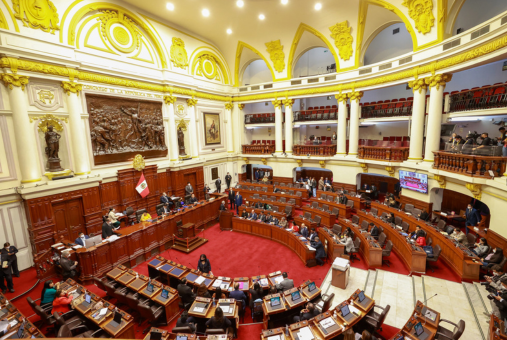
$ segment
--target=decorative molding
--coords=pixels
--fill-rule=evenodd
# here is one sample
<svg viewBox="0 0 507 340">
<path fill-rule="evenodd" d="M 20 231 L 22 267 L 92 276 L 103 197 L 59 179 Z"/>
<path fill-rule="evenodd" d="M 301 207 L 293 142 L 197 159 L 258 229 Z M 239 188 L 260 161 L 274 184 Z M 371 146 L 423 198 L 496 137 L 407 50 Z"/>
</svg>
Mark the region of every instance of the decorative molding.
<svg viewBox="0 0 507 340">
<path fill-rule="evenodd" d="M 174 106 L 175 114 L 175 115 L 181 118 L 185 117 L 187 114 L 186 109 L 184 104 L 178 104 Z"/>
<path fill-rule="evenodd" d="M 34 83 L 32 82 L 28 84 L 28 93 L 29 105 L 34 106 L 39 109 L 45 111 L 53 111 L 58 109 L 64 106 L 63 102 L 62 93 L 59 87 L 48 84 Z"/>
<path fill-rule="evenodd" d="M 226 110 L 232 110 L 234 106 L 235 105 L 231 102 L 227 103 L 225 105 Z"/>
<path fill-rule="evenodd" d="M 320 160 L 319 163 L 321 167 L 321 168 L 325 168 L 326 164 L 327 163 L 323 160 Z"/>
<path fill-rule="evenodd" d="M 351 102 L 355 99 L 358 104 L 364 93 L 361 91 L 355 91 L 353 92 L 348 93 L 348 98 L 349 98 Z"/>
<path fill-rule="evenodd" d="M 368 164 L 366 163 L 360 163 L 360 167 L 363 169 L 363 173 L 368 173 Z"/>
<path fill-rule="evenodd" d="M 196 105 L 198 101 L 197 99 L 191 98 L 192 99 L 187 99 L 187 105 L 188 107 L 192 107 L 196 106 Z"/>
<path fill-rule="evenodd" d="M 439 187 L 443 189 L 447 188 L 446 187 L 446 177 L 441 175 L 435 175 L 434 174 L 433 179 L 439 183 Z"/>
<path fill-rule="evenodd" d="M 335 97 L 337 99 L 338 103 L 343 102 L 345 105 L 346 103 L 348 98 L 348 94 L 344 94 L 340 93 L 341 94 L 336 94 Z"/>
<path fill-rule="evenodd" d="M 272 105 L 273 104 L 275 108 L 281 108 L 282 104 L 283 104 L 282 101 L 283 100 L 280 100 L 276 99 L 272 101 Z"/>
<path fill-rule="evenodd" d="M 30 27 L 34 29 L 41 29 L 42 31 L 54 34 L 55 30 L 59 30 L 59 18 L 56 7 L 54 5 L 50 0 L 12 0 L 14 12 L 14 17 L 22 21 L 25 27 Z"/>
<path fill-rule="evenodd" d="M 172 44 L 170 48 L 170 56 L 174 66 L 184 69 L 189 65 L 188 62 L 188 58 L 187 53 L 185 49 L 185 44 L 181 38 L 173 37 L 172 40 Z"/>
<path fill-rule="evenodd" d="M 267 165 L 267 159 L 266 158 L 262 158 L 261 160 L 264 165 Z"/>
<path fill-rule="evenodd" d="M 164 96 L 164 100 L 165 104 L 169 105 L 172 104 L 174 105 L 177 100 L 177 97 L 175 96 L 169 95 L 171 96 Z"/>
<path fill-rule="evenodd" d="M 386 166 L 385 169 L 388 173 L 390 177 L 394 177 L 395 171 L 395 167 L 390 166 Z"/>
<path fill-rule="evenodd" d="M 245 157 L 243 157 L 243 161 L 247 164 L 249 164 L 249 159 Z"/>
<path fill-rule="evenodd" d="M 2 82 L 3 80 L 5 86 L 12 90 L 14 86 L 19 87 L 24 91 L 25 87 L 29 82 L 29 77 L 27 76 L 23 76 L 16 74 L 9 74 L 5 73 L 3 74 L 2 75 Z"/>
<path fill-rule="evenodd" d="M 218 72 L 219 68 L 218 63 L 215 57 L 210 54 L 203 54 L 197 60 L 198 66 L 197 64 L 196 74 L 199 76 L 203 76 L 210 80 L 214 80 L 221 81 L 220 72 Z"/>
<path fill-rule="evenodd" d="M 115 49 L 122 53 L 128 54 L 141 48 L 142 35 L 140 31 L 133 20 L 127 16 L 124 12 L 105 9 L 100 9 L 101 14 L 97 19 L 100 23 L 100 32 L 102 37 L 108 40 Z"/>
<path fill-rule="evenodd" d="M 137 171 L 142 171 L 145 167 L 145 161 L 142 155 L 140 154 L 138 154 L 134 157 L 133 162 L 133 168 Z"/>
<path fill-rule="evenodd" d="M 238 102 L 238 106 L 239 110 L 243 110 L 245 106 L 245 104 L 239 103 Z"/>
<path fill-rule="evenodd" d="M 430 88 L 436 86 L 436 89 L 439 90 L 441 86 L 445 89 L 446 83 L 450 82 L 452 79 L 452 74 L 439 74 L 428 77 L 425 79 Z"/>
<path fill-rule="evenodd" d="M 344 60 L 349 60 L 353 53 L 353 49 L 352 45 L 353 41 L 353 38 L 351 34 L 351 27 L 348 26 L 348 21 L 347 20 L 336 24 L 328 28 L 331 32 L 331 37 L 335 40 L 335 44 L 339 51 L 340 57 Z"/>
<path fill-rule="evenodd" d="M 30 123 L 34 122 L 35 120 L 39 120 L 38 127 L 39 131 L 43 132 L 44 134 L 47 130 L 47 125 L 52 125 L 56 131 L 61 132 L 65 129 L 61 121 L 68 123 L 68 119 L 66 118 L 60 118 L 55 116 L 51 114 L 47 114 L 42 116 L 36 117 L 30 117 Z"/>
<path fill-rule="evenodd" d="M 417 90 L 421 95 L 423 89 L 426 90 L 427 88 L 427 83 L 424 77 L 413 81 L 410 81 L 408 84 L 411 89 L 412 87 L 414 94 Z"/>
<path fill-rule="evenodd" d="M 79 92 L 81 92 L 83 87 L 83 85 L 78 83 L 72 82 L 62 81 L 61 86 L 62 87 L 64 92 L 68 95 L 70 95 L 70 93 L 74 93 L 79 96 Z"/>
<path fill-rule="evenodd" d="M 284 99 L 286 100 L 282 100 L 283 104 L 286 108 L 292 108 L 293 105 L 295 101 L 294 99 Z"/>
<path fill-rule="evenodd" d="M 187 131 L 188 124 L 186 123 L 184 119 L 179 120 L 181 121 L 176 121 L 176 129 L 178 130 L 180 127 L 182 130 L 183 131 Z"/>
<path fill-rule="evenodd" d="M 482 192 L 482 186 L 481 184 L 471 183 L 466 183 L 466 187 L 472 194 L 475 199 L 481 200 Z"/>
<path fill-rule="evenodd" d="M 435 18 L 433 14 L 433 0 L 404 0 L 401 4 L 409 9 L 408 13 L 410 17 L 414 20 L 416 29 L 423 34 L 429 33 L 434 25 Z"/>
<path fill-rule="evenodd" d="M 302 167 L 303 163 L 302 159 L 296 159 L 296 161 L 298 165 L 298 167 Z"/>
<path fill-rule="evenodd" d="M 283 51 L 283 47 L 281 44 L 280 40 L 275 40 L 277 41 L 272 41 L 265 44 L 267 48 L 267 52 L 270 54 L 270 58 L 274 65 L 275 70 L 279 73 L 283 72 L 285 68 L 285 55 Z"/>
</svg>

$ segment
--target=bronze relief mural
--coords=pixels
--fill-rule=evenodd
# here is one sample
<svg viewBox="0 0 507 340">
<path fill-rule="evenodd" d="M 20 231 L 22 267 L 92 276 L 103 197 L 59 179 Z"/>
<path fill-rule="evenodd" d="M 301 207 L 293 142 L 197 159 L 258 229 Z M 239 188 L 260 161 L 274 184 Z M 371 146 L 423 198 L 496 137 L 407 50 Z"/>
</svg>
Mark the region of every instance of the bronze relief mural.
<svg viewBox="0 0 507 340">
<path fill-rule="evenodd" d="M 135 99 L 128 99 L 116 97 L 86 94 L 86 98 L 89 117 L 90 131 L 95 164 L 103 164 L 127 161 L 133 159 L 137 153 L 147 158 L 163 157 L 167 155 L 168 151 L 165 141 L 165 134 L 162 113 L 162 103 Z"/>
</svg>

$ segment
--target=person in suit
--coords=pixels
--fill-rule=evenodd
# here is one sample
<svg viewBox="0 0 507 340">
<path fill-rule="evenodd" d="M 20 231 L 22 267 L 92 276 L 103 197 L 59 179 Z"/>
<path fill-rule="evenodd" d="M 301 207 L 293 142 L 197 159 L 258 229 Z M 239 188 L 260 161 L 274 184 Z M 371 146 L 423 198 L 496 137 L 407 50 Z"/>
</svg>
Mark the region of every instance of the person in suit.
<svg viewBox="0 0 507 340">
<path fill-rule="evenodd" d="M 377 240 L 380 234 L 380 230 L 379 229 L 374 223 L 370 223 L 370 235 Z"/>
<path fill-rule="evenodd" d="M 177 289 L 178 293 L 181 298 L 182 302 L 186 305 L 187 304 L 192 304 L 196 297 L 197 296 L 193 293 L 192 288 L 187 285 L 187 280 L 186 278 L 182 278 L 180 284 L 178 284 Z"/>
<path fill-rule="evenodd" d="M 261 169 L 259 171 L 259 180 L 262 180 L 263 179 L 265 175 L 265 171 Z"/>
<path fill-rule="evenodd" d="M 309 234 L 308 227 L 303 223 L 301 226 L 299 233 L 303 236 L 303 237 L 308 238 Z"/>
<path fill-rule="evenodd" d="M 4 243 L 4 247 L 1 252 L 6 252 L 9 257 L 11 263 L 12 271 L 12 272 L 15 277 L 20 277 L 20 275 L 17 262 L 17 257 L 18 249 L 14 246 L 9 243 L 9 242 L 5 242 L 7 243 Z"/>
<path fill-rule="evenodd" d="M 177 320 L 176 327 L 188 327 L 191 329 L 192 333 L 195 333 L 196 329 L 196 323 L 195 319 L 191 316 L 188 316 L 188 313 L 185 309 L 181 315 L 181 317 Z"/>
<path fill-rule="evenodd" d="M 221 211 L 226 211 L 227 209 L 225 203 L 225 201 L 222 201 L 222 202 L 219 209 Z"/>
<path fill-rule="evenodd" d="M 427 211 L 423 209 L 419 215 L 417 217 L 423 221 L 427 221 L 429 219 L 429 215 Z"/>
<path fill-rule="evenodd" d="M 471 203 L 470 205 L 469 203 L 465 212 L 466 223 L 464 224 L 467 226 L 471 226 L 473 227 L 478 225 L 480 221 L 480 217 L 476 209 L 472 207 Z"/>
<path fill-rule="evenodd" d="M 220 193 L 221 191 L 221 183 L 222 183 L 220 178 L 219 176 L 215 182 L 216 187 L 217 191 L 217 193 Z"/>
<path fill-rule="evenodd" d="M 12 272 L 12 263 L 10 257 L 7 252 L 2 252 L 0 255 L 1 260 L 0 279 L 0 288 L 2 293 L 5 293 L 6 289 L 7 289 L 12 293 L 16 291 L 13 289 Z M 5 283 L 6 281 L 7 285 L 6 287 Z"/>
<path fill-rule="evenodd" d="M 160 203 L 165 205 L 169 210 L 173 208 L 171 207 L 174 205 L 165 192 L 164 192 L 160 198 Z"/>
<path fill-rule="evenodd" d="M 313 197 L 317 197 L 317 182 L 314 176 L 312 179 L 311 185 L 312 189 Z"/>
<path fill-rule="evenodd" d="M 260 177 L 260 174 L 258 169 L 257 169 L 254 174 L 255 181 L 258 181 Z"/>
<path fill-rule="evenodd" d="M 321 266 L 323 266 L 324 263 L 322 259 L 327 257 L 326 252 L 322 243 L 319 238 L 320 237 L 315 237 L 313 242 L 311 244 L 312 247 L 315 248 L 316 252 L 315 256 L 317 263 Z"/>
<path fill-rule="evenodd" d="M 228 189 L 230 188 L 230 184 L 231 184 L 232 177 L 228 171 L 227 174 L 225 177 L 227 188 Z"/>
<path fill-rule="evenodd" d="M 75 241 L 74 243 L 83 247 L 85 246 L 85 240 L 90 238 L 88 237 L 90 236 L 83 234 L 85 233 L 81 232 L 78 237 Z"/>
<path fill-rule="evenodd" d="M 320 314 L 319 310 L 318 310 L 312 302 L 308 302 L 305 309 L 302 309 L 299 316 L 294 316 L 293 321 L 294 319 L 294 323 L 302 321 L 309 320 Z"/>
<path fill-rule="evenodd" d="M 321 177 L 318 183 L 318 190 L 324 190 L 324 184 L 325 186 L 324 180 L 324 179 L 325 178 Z"/>
<path fill-rule="evenodd" d="M 266 214 L 265 216 L 263 211 L 261 211 L 261 212 L 258 217 L 258 218 L 261 222 L 265 222 L 266 220 Z"/>
<path fill-rule="evenodd" d="M 159 216 L 163 216 L 169 213 L 170 212 L 167 206 L 168 205 L 163 205 L 157 209 L 157 215 Z"/>
<path fill-rule="evenodd" d="M 201 254 L 200 258 L 198 262 L 197 268 L 200 272 L 208 274 L 211 273 L 211 267 L 209 259 L 208 260 L 205 254 Z"/>
<path fill-rule="evenodd" d="M 401 192 L 401 186 L 399 180 L 396 184 L 395 182 L 394 189 L 394 195 L 397 197 L 399 197 Z"/>
<path fill-rule="evenodd" d="M 235 209 L 235 201 L 236 191 L 235 193 L 234 189 L 230 189 L 229 192 L 228 197 L 229 195 L 230 209 Z"/>
<path fill-rule="evenodd" d="M 462 232 L 460 228 L 455 228 L 453 233 L 451 236 L 457 241 L 465 246 L 468 246 L 468 240 L 465 233 Z"/>
<path fill-rule="evenodd" d="M 71 255 L 70 250 L 63 250 L 62 255 L 60 260 L 60 264 L 62 268 L 62 275 L 64 280 L 75 277 L 77 273 L 76 270 L 78 263 L 77 261 L 72 261 L 70 258 Z"/>
<path fill-rule="evenodd" d="M 258 219 L 258 215 L 256 214 L 254 210 L 253 209 L 249 215 L 248 219 L 252 220 L 256 220 Z"/>
<path fill-rule="evenodd" d="M 426 236 L 426 234 L 421 228 L 419 225 L 416 225 L 416 229 L 412 232 L 409 235 L 410 238 L 414 240 L 416 240 L 418 235 L 418 231 L 419 233 L 420 231 L 424 233 L 424 236 Z"/>
<path fill-rule="evenodd" d="M 370 190 L 370 186 L 369 185 L 365 183 L 364 185 L 363 183 L 362 189 L 365 190 Z"/>
<path fill-rule="evenodd" d="M 247 299 L 245 294 L 243 291 L 239 290 L 239 284 L 237 281 L 234 285 L 234 289 L 233 291 L 229 293 L 229 298 L 233 298 L 238 301 L 242 301 L 242 309 L 244 310 L 246 306 L 246 303 Z"/>
<path fill-rule="evenodd" d="M 192 186 L 190 182 L 188 182 L 185 188 L 185 196 L 189 196 L 194 193 L 193 187 Z"/>
<path fill-rule="evenodd" d="M 279 227 L 283 228 L 287 228 L 287 225 L 288 223 L 285 217 L 282 217 L 282 218 L 279 223 L 279 225 L 278 223 Z"/>
<path fill-rule="evenodd" d="M 194 203 L 198 202 L 198 200 L 195 196 L 195 194 L 192 194 L 189 200 L 190 205 L 191 204 L 195 204 Z"/>
<path fill-rule="evenodd" d="M 209 195 L 210 189 L 208 185 L 206 183 L 203 190 L 204 192 L 205 201 L 206 200 L 208 200 L 210 196 Z"/>
<path fill-rule="evenodd" d="M 338 203 L 340 204 L 344 204 L 346 205 L 348 201 L 348 198 L 342 193 L 340 193 L 338 199 Z"/>
<path fill-rule="evenodd" d="M 114 234 L 116 234 L 115 230 L 114 230 L 109 217 L 107 217 L 106 220 L 102 226 L 102 237 L 103 239 L 107 239 L 108 238 Z"/>
<path fill-rule="evenodd" d="M 271 216 L 270 212 L 268 212 L 265 220 L 265 223 L 269 223 L 268 224 L 272 222 L 273 217 Z"/>
<path fill-rule="evenodd" d="M 491 300 L 492 314 L 493 314 L 502 320 L 507 317 L 507 290 L 501 290 L 494 292 L 496 293 L 492 295 L 493 299 Z M 489 316 L 489 314 L 485 313 L 486 314 Z"/>
<path fill-rule="evenodd" d="M 493 276 L 484 276 L 486 282 L 481 284 L 486 286 L 486 289 L 491 292 L 494 293 L 497 291 L 506 290 L 502 284 L 502 283 L 507 284 L 507 273 L 504 272 L 502 267 L 498 265 L 494 265 L 490 268 L 493 272 Z"/>
<path fill-rule="evenodd" d="M 314 241 L 314 238 L 317 237 L 317 233 L 314 228 L 311 228 L 309 238 L 310 242 Z"/>
<path fill-rule="evenodd" d="M 119 228 L 121 223 L 117 218 L 116 211 L 114 208 L 110 208 L 109 211 L 108 216 L 110 219 L 113 226 L 113 228 L 117 229 Z"/>
<path fill-rule="evenodd" d="M 332 185 L 331 181 L 326 177 L 324 181 L 324 184 L 327 185 Z"/>
<path fill-rule="evenodd" d="M 246 209 L 244 209 L 241 215 L 242 218 L 248 218 L 248 214 Z"/>
<path fill-rule="evenodd" d="M 279 225 L 279 220 L 274 216 L 272 216 L 272 220 L 271 220 L 270 224 L 277 226 Z"/>
<path fill-rule="evenodd" d="M 372 185 L 371 188 L 372 193 L 372 197 L 373 199 L 377 199 L 378 197 L 378 191 L 376 186 L 374 185 Z"/>
<path fill-rule="evenodd" d="M 288 275 L 287 272 L 283 272 L 282 275 L 283 279 L 280 283 L 276 285 L 277 290 L 280 291 L 286 291 L 286 290 L 294 288 L 294 284 L 292 279 L 288 279 Z"/>
<path fill-rule="evenodd" d="M 242 206 L 243 202 L 243 198 L 239 191 L 237 192 L 235 197 L 234 200 L 236 207 L 237 214 L 239 215 L 239 207 Z"/>
<path fill-rule="evenodd" d="M 491 249 L 486 239 L 482 237 L 479 240 L 479 242 L 475 244 L 475 248 L 472 250 L 475 254 L 481 258 L 487 256 Z"/>
</svg>

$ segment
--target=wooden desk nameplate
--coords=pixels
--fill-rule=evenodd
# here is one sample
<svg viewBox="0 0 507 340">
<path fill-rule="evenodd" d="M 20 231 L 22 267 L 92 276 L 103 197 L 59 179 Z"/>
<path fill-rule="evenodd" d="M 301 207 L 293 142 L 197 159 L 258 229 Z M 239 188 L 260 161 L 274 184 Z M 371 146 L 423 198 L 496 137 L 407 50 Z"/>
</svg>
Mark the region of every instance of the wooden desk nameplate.
<svg viewBox="0 0 507 340">
<path fill-rule="evenodd" d="M 197 296 L 194 302 L 189 310 L 189 315 L 199 317 L 205 317 L 212 305 L 212 300 L 208 298 L 198 297 Z M 204 310 L 200 311 L 196 311 L 196 308 L 201 308 Z"/>
</svg>

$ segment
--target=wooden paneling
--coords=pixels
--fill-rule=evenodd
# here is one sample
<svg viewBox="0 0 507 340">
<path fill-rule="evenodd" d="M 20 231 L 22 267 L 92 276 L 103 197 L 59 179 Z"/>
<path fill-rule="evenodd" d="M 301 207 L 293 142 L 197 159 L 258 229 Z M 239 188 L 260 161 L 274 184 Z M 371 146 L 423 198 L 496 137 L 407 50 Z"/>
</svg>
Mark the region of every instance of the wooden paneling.
<svg viewBox="0 0 507 340">
<path fill-rule="evenodd" d="M 273 176 L 273 180 L 272 178 L 273 184 L 274 182 L 283 183 L 293 183 L 293 178 L 291 177 L 283 177 Z"/>
<path fill-rule="evenodd" d="M 443 190 L 443 194 L 441 208 L 442 211 L 455 211 L 458 215 L 461 210 L 466 210 L 468 204 L 471 203 L 472 197 L 455 191 L 444 189 L 440 189 Z"/>
<path fill-rule="evenodd" d="M 361 185 L 368 184 L 369 186 L 374 185 L 376 186 L 379 191 L 383 187 L 380 182 L 384 182 L 387 183 L 387 192 L 394 193 L 394 185 L 400 181 L 396 178 L 387 176 L 381 176 L 366 174 L 361 174 Z M 386 191 L 382 191 L 380 192 L 384 192 Z"/>
<path fill-rule="evenodd" d="M 197 198 L 199 199 L 203 199 L 204 180 L 204 176 L 203 167 L 197 167 L 183 170 L 172 171 L 170 172 L 171 176 L 172 186 L 173 195 L 180 197 L 184 197 L 185 193 L 184 189 L 187 183 L 185 180 L 185 175 L 194 174 L 196 179 L 196 184 L 193 188 Z"/>
<path fill-rule="evenodd" d="M 321 169 L 323 170 L 301 168 L 301 170 L 296 170 L 296 174 L 298 181 L 302 176 L 303 178 L 310 177 L 315 177 L 315 178 L 318 182 L 321 177 L 327 178 L 332 181 L 333 176 L 333 172 L 331 170 Z"/>
<path fill-rule="evenodd" d="M 422 210 L 426 210 L 427 212 L 431 212 L 433 211 L 432 207 L 433 203 L 431 202 L 425 202 L 421 201 L 401 195 L 400 196 L 401 208 L 404 209 L 406 204 L 410 204 L 414 205 L 415 208 Z"/>
<path fill-rule="evenodd" d="M 100 186 L 100 190 L 101 202 L 102 206 L 101 208 L 104 215 L 108 213 L 110 208 L 114 208 L 118 211 L 122 211 L 122 204 L 119 186 L 119 181 L 113 181 L 115 182 L 103 183 Z"/>
</svg>

